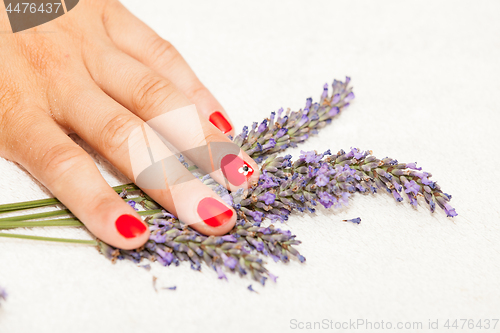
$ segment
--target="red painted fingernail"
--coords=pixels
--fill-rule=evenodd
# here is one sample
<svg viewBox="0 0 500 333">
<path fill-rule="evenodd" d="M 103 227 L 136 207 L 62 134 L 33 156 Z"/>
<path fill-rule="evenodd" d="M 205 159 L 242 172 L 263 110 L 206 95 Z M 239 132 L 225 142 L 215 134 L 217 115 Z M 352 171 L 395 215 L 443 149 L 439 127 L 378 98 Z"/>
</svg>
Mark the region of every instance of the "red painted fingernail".
<svg viewBox="0 0 500 333">
<path fill-rule="evenodd" d="M 204 221 L 208 225 L 214 227 L 220 226 L 226 223 L 230 220 L 233 215 L 233 211 L 219 201 L 210 197 L 208 197 L 201 200 L 198 205 L 197 211 L 199 215 Z"/>
<path fill-rule="evenodd" d="M 224 134 L 229 132 L 233 129 L 231 125 L 222 114 L 221 112 L 217 111 L 210 115 L 209 120 L 212 124 L 216 126 L 220 131 L 224 133 Z"/>
<path fill-rule="evenodd" d="M 116 220 L 115 224 L 118 231 L 123 237 L 128 238 L 133 238 L 142 234 L 146 231 L 147 227 L 138 219 L 131 215 L 123 214 Z"/>
<path fill-rule="evenodd" d="M 233 154 L 228 154 L 222 158 L 221 163 L 221 169 L 224 175 L 229 182 L 234 185 L 238 186 L 242 184 L 249 179 L 254 172 L 251 166 L 238 156 Z"/>
</svg>

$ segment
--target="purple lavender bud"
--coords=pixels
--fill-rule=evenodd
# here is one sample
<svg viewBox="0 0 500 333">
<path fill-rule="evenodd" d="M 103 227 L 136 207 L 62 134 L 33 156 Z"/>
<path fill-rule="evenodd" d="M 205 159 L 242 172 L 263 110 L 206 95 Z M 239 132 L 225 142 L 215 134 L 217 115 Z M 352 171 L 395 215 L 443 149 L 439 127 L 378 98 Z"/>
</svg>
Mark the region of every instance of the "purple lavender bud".
<svg viewBox="0 0 500 333">
<path fill-rule="evenodd" d="M 341 96 L 340 98 L 340 94 L 335 94 L 332 99 L 331 103 L 329 104 L 333 105 L 337 104 L 340 100 Z"/>
<path fill-rule="evenodd" d="M 237 242 L 237 238 L 232 234 L 228 234 L 230 235 L 225 235 L 221 236 L 222 240 L 225 242 Z"/>
<path fill-rule="evenodd" d="M 270 280 L 272 280 L 275 284 L 277 281 L 278 276 L 276 276 L 268 272 L 268 276 Z"/>
<path fill-rule="evenodd" d="M 281 116 L 281 115 L 283 112 L 284 111 L 283 108 L 280 108 L 277 113 L 279 119 Z"/>
<path fill-rule="evenodd" d="M 170 265 L 172 262 L 174 258 L 174 255 L 170 252 L 164 251 L 158 247 L 156 249 L 156 253 L 161 257 L 166 265 Z"/>
<path fill-rule="evenodd" d="M 281 130 L 280 128 L 276 134 L 275 133 L 274 139 L 276 140 L 282 137 L 287 133 L 288 129 L 286 128 L 281 128 Z"/>
<path fill-rule="evenodd" d="M 399 202 L 403 201 L 403 199 L 399 193 L 395 190 L 392 190 L 391 192 L 395 200 Z"/>
<path fill-rule="evenodd" d="M 310 108 L 312 104 L 312 98 L 307 98 L 306 102 L 305 109 L 310 109 Z"/>
<path fill-rule="evenodd" d="M 328 178 L 325 174 L 320 174 L 315 178 L 315 182 L 317 186 L 322 187 L 328 184 L 329 180 L 329 176 Z"/>
<path fill-rule="evenodd" d="M 407 182 L 404 184 L 406 188 L 405 191 L 405 193 L 409 193 L 411 192 L 415 195 L 417 195 L 420 190 L 420 186 L 414 181 L 412 180 L 409 182 Z"/>
<path fill-rule="evenodd" d="M 309 117 L 307 115 L 303 115 L 299 121 L 296 125 L 296 127 L 302 127 L 305 123 L 309 121 Z"/>
<path fill-rule="evenodd" d="M 351 222 L 356 224 L 360 224 L 361 220 L 361 218 L 359 217 L 352 219 L 342 220 L 345 222 Z"/>
<path fill-rule="evenodd" d="M 227 277 L 224 273 L 221 267 L 221 266 L 216 265 L 218 266 L 215 266 L 214 268 L 217 273 L 218 275 L 219 280 L 220 279 L 226 279 L 227 281 Z"/>
<path fill-rule="evenodd" d="M 316 163 L 320 161 L 322 157 L 322 155 L 318 155 L 315 151 L 306 151 L 308 152 L 301 151 L 300 159 L 304 159 L 306 163 Z"/>
<path fill-rule="evenodd" d="M 417 167 L 416 162 L 414 163 L 406 163 L 406 168 L 417 170 L 422 170 L 422 168 L 421 167 Z"/>
<path fill-rule="evenodd" d="M 270 139 L 269 140 L 269 141 L 262 146 L 262 149 L 265 150 L 273 148 L 276 144 L 276 141 L 272 138 Z"/>
<path fill-rule="evenodd" d="M 317 195 L 319 199 L 319 201 L 325 208 L 329 208 L 333 205 L 337 203 L 337 199 L 333 196 L 330 194 L 326 192 L 318 192 Z"/>
<path fill-rule="evenodd" d="M 422 177 L 421 180 L 422 184 L 427 185 L 432 185 L 433 183 L 433 182 L 429 180 L 426 176 Z"/>
<path fill-rule="evenodd" d="M 221 197 L 225 203 L 226 203 L 230 206 L 233 206 L 234 202 L 233 203 L 233 198 L 229 193 L 227 194 L 221 196 Z"/>
<path fill-rule="evenodd" d="M 139 210 L 136 206 L 136 202 L 132 200 L 130 200 L 127 202 L 134 210 L 138 211 Z"/>
<path fill-rule="evenodd" d="M 321 96 L 321 101 L 323 101 L 327 96 L 328 98 L 328 85 L 329 84 L 325 83 L 323 92 Z"/>
<path fill-rule="evenodd" d="M 256 292 L 256 293 L 258 292 L 254 290 L 251 284 L 246 288 L 252 292 Z"/>
<path fill-rule="evenodd" d="M 277 122 L 280 126 L 284 126 L 282 125 L 285 124 L 288 120 L 288 116 L 284 116 L 284 117 L 279 119 Z"/>
<path fill-rule="evenodd" d="M 432 214 L 435 210 L 435 205 L 436 205 L 434 201 L 431 198 L 429 201 L 430 210 Z"/>
<path fill-rule="evenodd" d="M 250 244 L 254 246 L 257 251 L 262 252 L 264 249 L 264 243 L 260 241 L 255 240 L 247 236 L 247 239 Z"/>
<path fill-rule="evenodd" d="M 160 289 L 169 290 L 176 290 L 177 288 L 177 286 L 172 286 L 170 287 L 163 287 Z"/>
<path fill-rule="evenodd" d="M 412 193 L 407 193 L 407 195 L 409 199 L 411 204 L 415 207 L 419 206 L 418 205 L 417 199 L 416 198 L 414 194 Z"/>
<path fill-rule="evenodd" d="M 354 93 L 351 92 L 343 99 L 347 102 L 353 100 L 355 98 Z"/>
<path fill-rule="evenodd" d="M 161 234 L 160 232 L 156 232 L 151 234 L 149 239 L 157 243 L 165 243 L 166 239 L 166 234 Z"/>
<path fill-rule="evenodd" d="M 247 209 L 244 207 L 242 207 L 242 211 L 247 215 L 251 216 L 253 219 L 254 220 L 258 222 L 261 222 L 264 214 L 262 212 L 258 211 L 254 211 Z"/>
<path fill-rule="evenodd" d="M 350 197 L 350 193 L 344 192 L 343 192 L 341 196 L 338 199 L 339 204 L 343 204 L 344 206 L 348 206 L 348 198 Z"/>
<path fill-rule="evenodd" d="M 264 189 L 270 188 L 279 185 L 278 183 L 274 181 L 272 177 L 268 175 L 267 171 L 262 171 L 264 172 L 260 175 L 259 182 L 260 186 Z"/>
<path fill-rule="evenodd" d="M 225 266 L 231 269 L 231 270 L 235 270 L 234 269 L 238 263 L 238 261 L 236 258 L 222 254 L 223 261 Z"/>
<path fill-rule="evenodd" d="M 332 107 L 328 113 L 329 116 L 332 117 L 338 114 L 340 111 L 338 107 Z"/>
<path fill-rule="evenodd" d="M 260 201 L 265 201 L 263 202 L 267 205 L 270 205 L 274 203 L 276 197 L 275 194 L 269 193 L 271 192 L 266 192 L 266 193 L 262 195 L 257 198 Z"/>
<path fill-rule="evenodd" d="M 343 85 L 345 90 L 346 86 L 347 87 L 351 79 L 350 77 L 346 76 L 346 79 Z"/>
<path fill-rule="evenodd" d="M 454 217 L 458 215 L 455 210 L 449 203 L 445 203 L 444 206 L 445 211 L 447 215 L 447 217 Z"/>
<path fill-rule="evenodd" d="M 304 256 L 300 255 L 297 256 L 297 257 L 301 263 L 303 263 L 307 260 L 306 259 Z"/>
<path fill-rule="evenodd" d="M 267 130 L 267 121 L 265 118 L 265 121 L 264 119 L 258 128 L 257 133 L 262 133 Z"/>
</svg>

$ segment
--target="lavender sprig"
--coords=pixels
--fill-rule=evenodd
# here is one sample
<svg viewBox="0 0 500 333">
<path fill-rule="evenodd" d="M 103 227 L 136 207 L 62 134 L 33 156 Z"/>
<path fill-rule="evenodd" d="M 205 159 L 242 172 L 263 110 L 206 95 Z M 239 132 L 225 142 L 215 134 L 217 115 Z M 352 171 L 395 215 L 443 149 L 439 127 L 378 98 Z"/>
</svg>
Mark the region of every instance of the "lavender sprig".
<svg viewBox="0 0 500 333">
<path fill-rule="evenodd" d="M 378 159 L 371 155 L 371 151 L 361 151 L 356 148 L 351 148 L 350 152 L 341 151 L 333 155 L 328 151 L 320 155 L 314 151 L 304 152 L 295 162 L 291 162 L 291 156 L 278 157 L 274 155 L 268 158 L 261 167 L 261 174 L 258 185 L 246 191 L 233 193 L 233 200 L 247 217 L 259 222 L 266 218 L 273 220 L 285 221 L 293 210 L 314 212 L 318 203 L 326 208 L 337 207 L 348 204 L 348 199 L 352 193 L 375 193 L 380 189 L 390 193 L 399 203 L 405 196 L 413 206 L 417 207 L 419 197 L 424 198 L 432 213 L 437 205 L 445 211 L 449 218 L 458 215 L 449 203 L 451 195 L 444 193 L 436 182 L 430 180 L 431 174 L 423 171 L 413 163 L 401 163 L 391 158 Z M 360 223 L 356 218 L 351 222 Z"/>
<path fill-rule="evenodd" d="M 308 98 L 304 109 L 291 112 L 289 108 L 285 113 L 282 108 L 278 110 L 277 114 L 273 111 L 269 117 L 261 123 L 254 122 L 250 130 L 246 125 L 241 133 L 234 138 L 233 142 L 237 144 L 258 163 L 262 162 L 266 156 L 283 151 L 289 147 L 296 147 L 298 143 L 304 142 L 311 135 L 317 134 L 318 130 L 331 123 L 332 119 L 349 106 L 349 102 L 354 99 L 354 94 L 349 86 L 350 78 L 347 76 L 345 82 L 334 80 L 332 86 L 332 92 L 330 97 L 328 93 L 328 84 L 325 84 L 319 103 L 313 103 L 312 98 Z"/>
<path fill-rule="evenodd" d="M 176 265 L 183 261 L 189 262 L 193 270 L 201 270 L 201 264 L 205 263 L 216 271 L 220 279 L 227 279 L 223 268 L 241 276 L 248 274 L 255 280 L 264 285 L 267 278 L 274 280 L 277 278 L 264 267 L 265 263 L 260 255 L 269 256 L 276 261 L 288 262 L 290 257 L 296 257 L 302 262 L 306 261 L 293 246 L 301 243 L 290 232 L 271 225 L 267 227 L 262 227 L 248 222 L 240 218 L 229 234 L 222 236 L 205 236 L 171 216 L 167 213 L 149 219 L 151 234 L 149 241 L 141 248 L 134 250 L 120 250 L 99 241 L 100 251 L 109 259 L 113 261 L 125 259 L 138 263 L 144 258 L 158 262 L 165 266 Z"/>
</svg>

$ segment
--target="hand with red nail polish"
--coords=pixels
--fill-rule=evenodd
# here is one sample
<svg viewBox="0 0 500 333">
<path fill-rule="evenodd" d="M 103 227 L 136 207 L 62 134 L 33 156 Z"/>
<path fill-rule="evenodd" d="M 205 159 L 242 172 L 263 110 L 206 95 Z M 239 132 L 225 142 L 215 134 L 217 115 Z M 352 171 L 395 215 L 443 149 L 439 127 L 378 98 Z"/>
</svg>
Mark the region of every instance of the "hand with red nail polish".
<svg viewBox="0 0 500 333">
<path fill-rule="evenodd" d="M 152 186 L 137 184 L 161 206 L 200 232 L 209 235 L 219 235 L 227 232 L 235 225 L 236 212 L 210 189 L 193 176 L 176 158 L 173 151 L 180 151 L 203 171 L 229 190 L 248 187 L 250 180 L 256 181 L 259 173 L 256 163 L 227 137 L 235 132 L 229 116 L 218 101 L 200 81 L 185 60 L 175 48 L 127 10 L 118 0 L 91 1 L 81 0 L 70 12 L 44 24 L 42 29 L 53 33 L 40 35 L 36 26 L 23 33 L 12 33 L 9 19 L 0 20 L 1 41 L 0 56 L 0 156 L 18 163 L 45 186 L 99 239 L 118 248 L 131 249 L 140 247 L 149 239 L 150 231 L 137 212 L 111 189 L 87 152 L 67 136 L 75 133 L 126 177 L 141 183 L 131 164 L 137 161 L 153 174 Z M 164 137 L 175 149 L 171 150 L 163 143 L 161 159 L 151 147 L 152 138 L 147 137 L 146 127 L 163 116 L 191 106 L 195 111 L 188 116 L 185 112 L 175 121 L 168 121 L 161 126 L 170 137 Z M 144 135 L 136 143 L 148 142 L 142 151 L 132 153 L 128 145 L 133 133 Z M 0 0 L 0 13 L 5 8 Z"/>
</svg>

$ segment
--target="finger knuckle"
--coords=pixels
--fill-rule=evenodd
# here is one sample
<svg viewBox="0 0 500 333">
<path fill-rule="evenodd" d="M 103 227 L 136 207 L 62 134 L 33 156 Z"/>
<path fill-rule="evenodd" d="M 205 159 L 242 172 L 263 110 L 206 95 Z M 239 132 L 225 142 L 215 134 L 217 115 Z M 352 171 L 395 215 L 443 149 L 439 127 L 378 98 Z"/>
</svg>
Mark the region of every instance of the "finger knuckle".
<svg viewBox="0 0 500 333">
<path fill-rule="evenodd" d="M 209 129 L 205 130 L 204 133 L 203 132 L 205 142 L 227 142 L 227 139 L 219 132 L 215 132 L 219 130 Z"/>
<path fill-rule="evenodd" d="M 192 87 L 192 88 L 187 91 L 186 94 L 187 97 L 192 100 L 207 98 L 209 94 L 209 93 L 205 86 L 199 82 L 196 82 Z"/>
<path fill-rule="evenodd" d="M 61 63 L 59 53 L 56 49 L 51 41 L 46 37 L 36 33 L 36 36 L 32 36 L 22 44 L 21 49 L 22 54 L 33 69 L 40 77 L 47 77 L 58 71 Z"/>
<path fill-rule="evenodd" d="M 11 85 L 4 85 L 0 84 L 0 125 L 1 133 L 6 133 L 9 126 L 18 116 L 18 111 L 21 98 L 21 94 L 17 90 L 13 89 Z"/>
<path fill-rule="evenodd" d="M 169 174 L 167 178 L 168 185 L 172 195 L 174 197 L 183 192 L 183 187 L 178 185 L 182 184 L 187 183 L 196 179 L 192 174 L 185 172 L 174 172 L 176 173 Z"/>
<path fill-rule="evenodd" d="M 25 113 L 20 110 L 26 109 L 23 106 L 22 97 L 18 90 L 13 89 L 13 85 L 5 85 L 0 82 L 0 155 L 9 159 L 14 159 L 8 153 L 17 142 L 14 139 L 13 132 L 16 131 L 23 127 L 24 120 L 22 115 Z"/>
<path fill-rule="evenodd" d="M 116 206 L 117 202 L 118 196 L 109 195 L 108 191 L 96 191 L 92 198 L 89 201 L 88 207 L 88 211 L 91 216 L 96 216 L 110 210 L 111 207 Z"/>
<path fill-rule="evenodd" d="M 134 121 L 131 116 L 119 114 L 113 116 L 108 119 L 102 128 L 100 134 L 100 138 L 98 139 L 99 145 L 103 150 L 111 154 L 115 154 L 122 150 L 123 146 L 128 142 L 128 137 L 135 127 L 140 126 Z"/>
<path fill-rule="evenodd" d="M 133 94 L 133 106 L 136 110 L 141 111 L 142 116 L 147 116 L 148 113 L 153 112 L 154 109 L 163 104 L 166 100 L 170 99 L 174 91 L 174 89 L 171 83 L 158 75 L 148 74 L 140 80 Z"/>
<path fill-rule="evenodd" d="M 42 174 L 46 175 L 49 185 L 55 182 L 56 179 L 64 178 L 66 175 L 71 174 L 85 165 L 92 162 L 91 158 L 79 147 L 71 143 L 61 143 L 51 146 L 46 152 L 42 153 L 41 158 L 35 160 L 39 160 L 38 167 Z"/>
<path fill-rule="evenodd" d="M 176 49 L 171 43 L 165 40 L 159 36 L 155 35 L 148 41 L 146 49 L 152 60 L 154 64 L 159 62 L 163 63 L 167 63 L 180 56 L 179 52 Z"/>
</svg>

